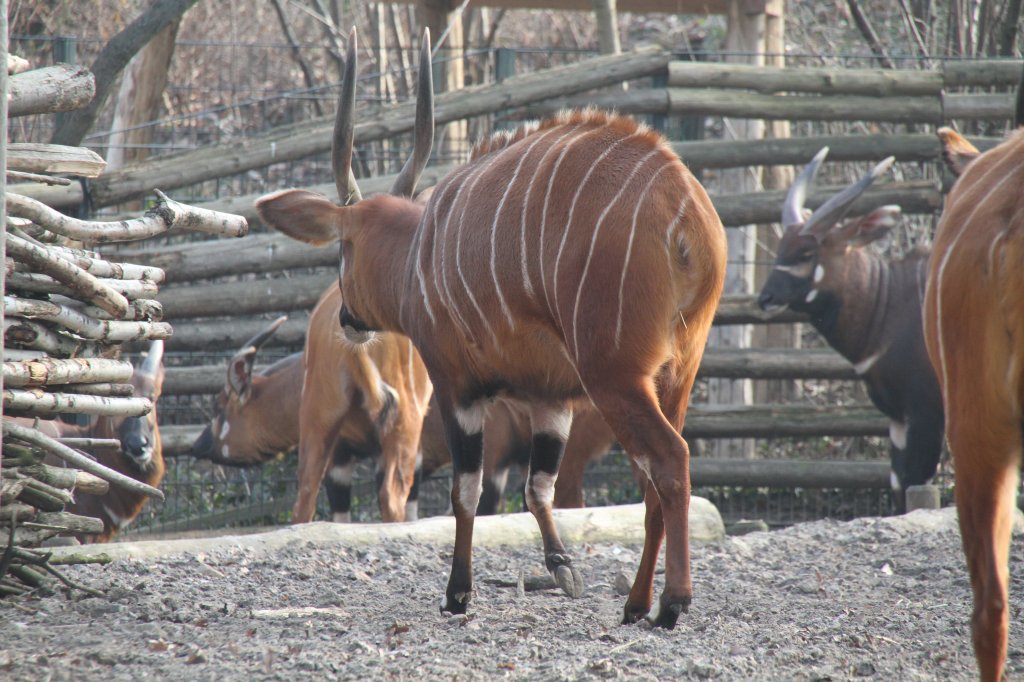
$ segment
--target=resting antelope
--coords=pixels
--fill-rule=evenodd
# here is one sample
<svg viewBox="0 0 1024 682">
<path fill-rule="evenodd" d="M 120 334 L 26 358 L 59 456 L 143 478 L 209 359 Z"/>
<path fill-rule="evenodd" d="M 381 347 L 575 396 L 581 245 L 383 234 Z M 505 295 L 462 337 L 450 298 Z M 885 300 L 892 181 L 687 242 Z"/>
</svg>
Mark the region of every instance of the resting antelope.
<svg viewBox="0 0 1024 682">
<path fill-rule="evenodd" d="M 348 339 L 365 342 L 373 329 L 400 332 L 413 338 L 432 379 L 453 462 L 452 506 L 456 519 L 454 560 L 441 611 L 466 613 L 473 589 L 471 551 L 474 517 L 482 486 L 482 431 L 489 404 L 497 398 L 519 402 L 529 415 L 533 439 L 525 498 L 541 529 L 546 567 L 568 595 L 580 596 L 583 582 L 559 536 L 551 512 L 553 489 L 572 419 L 572 402 L 588 396 L 628 453 L 647 476 L 645 543 L 638 573 L 624 609 L 624 623 L 647 617 L 656 625 L 671 628 L 692 599 L 688 537 L 689 449 L 680 435 L 691 389 L 724 281 L 726 254 L 724 229 L 706 193 L 660 136 L 625 118 L 590 110 L 567 113 L 478 144 L 468 163 L 439 181 L 425 206 L 394 196 L 377 196 L 339 206 L 309 191 L 285 190 L 256 202 L 265 222 L 311 244 L 341 241 L 342 326 Z M 355 60 L 353 31 L 335 133 L 338 176 L 350 177 Z M 417 146 L 432 126 L 427 39 L 420 69 Z M 656 561 L 663 539 L 666 543 L 666 582 L 657 608 L 651 612 Z"/>
<path fill-rule="evenodd" d="M 158 487 L 164 476 L 165 468 L 157 420 L 156 403 L 160 396 L 164 376 L 163 359 L 163 341 L 158 340 L 151 342 L 147 356 L 133 374 L 131 382 L 135 396 L 148 398 L 155 406 L 148 415 L 137 417 L 98 417 L 88 427 L 60 426 L 61 435 L 120 440 L 121 451 L 99 451 L 96 459 L 106 466 L 154 487 Z M 82 495 L 67 509 L 73 513 L 101 519 L 105 529 L 99 535 L 83 538 L 94 542 L 107 542 L 139 515 L 149 498 L 142 494 L 111 485 L 109 492 L 102 496 Z"/>
<path fill-rule="evenodd" d="M 776 312 L 788 307 L 808 314 L 812 325 L 836 350 L 852 363 L 858 375 L 865 381 L 870 399 L 890 420 L 892 484 L 897 509 L 905 510 L 904 491 L 910 486 L 928 483 L 934 476 L 942 453 L 943 411 L 939 387 L 925 349 L 920 317 L 928 252 L 917 248 L 900 261 L 889 261 L 862 248 L 886 235 L 901 217 L 899 206 L 883 206 L 861 217 L 843 220 L 856 198 L 893 163 L 891 157 L 806 217 L 803 205 L 805 194 L 826 154 L 827 148 L 821 150 L 793 183 L 782 210 L 784 230 L 773 269 L 763 287 L 758 302 L 763 310 Z"/>
<path fill-rule="evenodd" d="M 244 344 L 228 363 L 227 380 L 217 399 L 213 417 L 192 446 L 191 456 L 229 466 L 253 466 L 262 464 L 299 446 L 299 411 L 304 371 L 303 352 L 294 353 L 253 374 L 256 355 L 284 320 L 280 318 Z M 477 513 L 482 515 L 495 514 L 504 491 L 509 467 L 529 464 L 529 425 L 522 415 L 503 405 L 489 415 L 487 434 L 490 442 L 485 445 L 484 487 Z M 555 494 L 555 507 L 583 507 L 583 474 L 586 464 L 607 451 L 614 439 L 595 410 L 587 410 L 575 416 Z M 406 506 L 406 520 L 416 517 L 418 483 L 451 463 L 438 410 L 433 406 L 424 419 L 420 442 L 423 466 L 418 466 Z M 351 491 L 338 472 L 329 469 L 324 479 L 332 519 L 342 520 L 350 518 Z M 322 403 L 311 406 L 324 411 L 337 410 L 336 405 Z M 337 353 L 348 353 L 347 343 L 337 338 Z M 393 485 L 394 481 L 379 480 L 377 486 Z M 315 371 L 310 374 L 315 378 L 323 375 Z M 397 497 L 399 491 L 393 490 L 390 496 Z"/>
<path fill-rule="evenodd" d="M 925 297 L 924 324 L 927 347 L 941 386 L 947 419 L 946 436 L 953 458 L 956 484 L 955 495 L 964 550 L 974 597 L 971 634 L 982 680 L 993 681 L 1000 679 L 1006 658 L 1009 614 L 1008 561 L 1013 516 L 1024 442 L 1024 191 L 1024 129 L 1018 129 L 1008 140 L 974 159 L 963 171 L 950 192 L 936 232 Z"/>
</svg>

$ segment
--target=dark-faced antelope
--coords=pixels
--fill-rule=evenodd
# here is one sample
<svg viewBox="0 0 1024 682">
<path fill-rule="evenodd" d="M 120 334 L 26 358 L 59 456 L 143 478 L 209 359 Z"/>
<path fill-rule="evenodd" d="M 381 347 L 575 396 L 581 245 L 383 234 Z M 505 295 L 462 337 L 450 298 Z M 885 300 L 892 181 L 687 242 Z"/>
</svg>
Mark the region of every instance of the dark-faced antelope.
<svg viewBox="0 0 1024 682">
<path fill-rule="evenodd" d="M 963 171 L 950 192 L 937 229 L 928 275 L 924 312 L 924 327 L 928 351 L 937 373 L 945 405 L 947 441 L 954 461 L 956 502 L 963 545 L 973 591 L 972 640 L 982 680 L 996 682 L 1001 676 L 1006 657 L 1009 618 L 1008 561 L 1013 517 L 1024 441 L 1024 166 L 1024 128 L 1002 144 L 975 158 Z"/>
<path fill-rule="evenodd" d="M 726 247 L 723 227 L 707 194 L 661 137 L 627 118 L 594 111 L 571 112 L 477 145 L 468 163 L 441 180 L 425 206 L 386 194 L 339 207 L 311 191 L 287 190 L 260 199 L 257 206 L 266 223 L 309 243 L 341 242 L 344 309 L 340 320 L 349 339 L 365 340 L 370 329 L 400 332 L 415 340 L 433 382 L 455 469 L 451 496 L 456 525 L 453 565 L 441 610 L 464 614 L 472 594 L 471 546 L 474 518 L 482 486 L 482 432 L 488 407 L 496 397 L 519 402 L 530 416 L 532 440 L 526 500 L 541 529 L 546 566 L 567 594 L 580 596 L 583 582 L 556 530 L 551 511 L 554 486 L 572 419 L 571 402 L 589 397 L 625 449 L 647 476 L 645 543 L 638 574 L 624 608 L 625 623 L 647 617 L 658 626 L 673 627 L 692 599 L 688 537 L 689 449 L 680 435 L 691 390 L 724 281 Z M 350 176 L 355 57 L 353 32 L 336 127 L 339 178 Z M 428 58 L 421 58 L 417 147 L 431 128 Z M 654 567 L 664 539 L 666 543 L 665 587 L 652 613 Z"/>
<path fill-rule="evenodd" d="M 901 217 L 899 206 L 883 206 L 861 217 L 843 220 L 855 200 L 893 161 L 888 159 L 806 217 L 803 207 L 805 194 L 826 154 L 825 147 L 793 182 L 781 215 L 785 231 L 780 242 L 774 268 L 765 283 L 757 301 L 762 309 L 773 312 L 788 308 L 809 314 L 811 323 L 827 342 L 854 365 L 857 374 L 864 379 L 871 400 L 890 420 L 892 482 L 896 507 L 902 512 L 906 487 L 927 483 L 935 475 L 942 449 L 943 413 L 940 391 L 925 349 L 921 323 L 921 308 L 928 253 L 917 248 L 900 261 L 889 261 L 862 247 L 886 235 Z"/>
<path fill-rule="evenodd" d="M 163 341 L 158 340 L 151 342 L 147 356 L 133 374 L 131 382 L 135 396 L 148 398 L 154 406 L 148 415 L 137 417 L 97 417 L 90 426 L 80 429 L 63 429 L 63 434 L 95 438 L 120 440 L 121 451 L 99 451 L 96 460 L 108 467 L 156 488 L 164 478 L 165 468 L 157 419 L 156 405 L 161 393 L 164 375 L 163 359 Z M 107 542 L 139 515 L 149 498 L 142 494 L 111 485 L 107 494 L 99 496 L 83 495 L 67 508 L 73 513 L 101 519 L 104 525 L 104 531 L 97 536 L 82 538 L 98 542 Z"/>
</svg>

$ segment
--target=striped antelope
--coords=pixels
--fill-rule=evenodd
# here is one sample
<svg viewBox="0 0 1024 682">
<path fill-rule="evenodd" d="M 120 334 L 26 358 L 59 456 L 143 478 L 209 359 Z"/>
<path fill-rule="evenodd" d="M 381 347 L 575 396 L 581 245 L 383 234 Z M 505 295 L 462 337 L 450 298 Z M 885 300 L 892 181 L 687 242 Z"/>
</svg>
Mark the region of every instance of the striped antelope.
<svg viewBox="0 0 1024 682">
<path fill-rule="evenodd" d="M 595 111 L 577 111 L 478 144 L 469 161 L 438 183 L 425 207 L 393 196 L 378 196 L 342 207 L 308 191 L 285 190 L 256 202 L 264 221 L 291 236 L 313 243 L 341 242 L 341 278 L 346 307 L 340 319 L 349 338 L 363 341 L 371 329 L 408 334 L 419 349 L 434 385 L 453 460 L 452 506 L 456 519 L 454 560 L 441 611 L 464 614 L 472 597 L 472 533 L 482 477 L 482 430 L 489 404 L 497 398 L 519 402 L 530 415 L 532 446 L 525 499 L 541 530 L 546 567 L 568 595 L 582 595 L 582 579 L 558 535 L 551 511 L 554 484 L 572 420 L 572 402 L 588 396 L 628 453 L 647 477 L 645 544 L 637 576 L 624 608 L 624 623 L 648 617 L 653 624 L 671 629 L 692 599 L 688 536 L 689 448 L 680 435 L 693 382 L 723 285 L 726 257 L 725 232 L 706 192 L 660 137 L 629 119 Z M 350 95 L 342 95 L 334 146 L 350 158 L 352 132 Z M 654 567 L 664 539 L 666 543 L 665 588 L 652 612 Z M 352 34 L 345 89 L 354 87 Z M 430 100 L 421 85 L 420 103 Z"/>
<path fill-rule="evenodd" d="M 844 219 L 856 199 L 893 161 L 889 158 L 860 180 L 830 199 L 807 217 L 803 208 L 804 197 L 829 149 L 823 148 L 793 183 L 784 205 L 782 219 L 785 232 L 779 244 L 775 264 L 757 300 L 765 311 L 776 312 L 788 308 L 809 314 L 811 323 L 829 344 L 853 364 L 875 406 L 890 419 L 891 480 L 895 507 L 901 512 L 906 509 L 904 493 L 908 487 L 928 483 L 935 475 L 942 449 L 944 419 L 940 390 L 924 345 L 920 314 L 929 252 L 916 248 L 899 261 L 890 261 L 863 248 L 886 235 L 900 219 L 900 206 L 882 206 L 862 216 Z"/>
<path fill-rule="evenodd" d="M 982 680 L 996 682 L 1001 676 L 1006 657 L 1009 619 L 1008 556 L 1024 438 L 1024 192 L 1024 129 L 1018 129 L 1009 139 L 967 164 L 948 196 L 937 230 L 928 275 L 923 318 L 927 347 L 942 390 L 946 415 L 946 434 L 955 469 L 955 494 L 963 545 L 973 591 L 972 640 Z"/>
</svg>

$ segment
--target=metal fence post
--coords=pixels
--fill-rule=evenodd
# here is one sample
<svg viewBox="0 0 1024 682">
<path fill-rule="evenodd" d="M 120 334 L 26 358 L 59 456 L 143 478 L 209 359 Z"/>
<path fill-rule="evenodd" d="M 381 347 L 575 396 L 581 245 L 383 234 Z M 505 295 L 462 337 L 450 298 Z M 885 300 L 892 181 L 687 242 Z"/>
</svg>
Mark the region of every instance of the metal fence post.
<svg viewBox="0 0 1024 682">
<path fill-rule="evenodd" d="M 509 48 L 497 48 L 495 51 L 495 80 L 499 83 L 515 75 L 515 70 L 516 54 L 514 50 Z M 516 127 L 512 122 L 507 120 L 507 110 L 496 112 L 494 118 L 495 122 L 493 126 L 494 130 L 507 130 Z"/>
</svg>

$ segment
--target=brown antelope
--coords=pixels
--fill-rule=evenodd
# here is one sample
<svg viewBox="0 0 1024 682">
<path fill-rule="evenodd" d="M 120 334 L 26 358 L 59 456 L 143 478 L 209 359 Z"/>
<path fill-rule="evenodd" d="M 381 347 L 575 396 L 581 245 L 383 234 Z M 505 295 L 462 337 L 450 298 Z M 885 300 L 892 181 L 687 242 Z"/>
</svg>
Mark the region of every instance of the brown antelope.
<svg viewBox="0 0 1024 682">
<path fill-rule="evenodd" d="M 804 197 L 828 150 L 824 147 L 793 183 L 783 208 L 782 219 L 785 231 L 779 245 L 774 267 L 757 299 L 761 308 L 772 313 L 788 308 L 807 313 L 814 328 L 851 363 L 865 383 L 872 403 L 890 419 L 892 484 L 896 508 L 905 510 L 904 491 L 910 486 L 928 483 L 935 474 L 942 450 L 943 408 L 937 381 L 926 353 L 920 318 L 928 252 L 917 248 L 900 261 L 888 261 L 863 247 L 885 236 L 901 217 L 899 206 L 882 206 L 864 216 L 843 220 L 856 198 L 893 163 L 891 158 L 880 163 L 866 176 L 830 199 L 807 218 L 803 208 Z"/>
<path fill-rule="evenodd" d="M 154 487 L 158 487 L 164 476 L 165 468 L 157 420 L 156 405 L 161 393 L 164 374 L 163 359 L 163 341 L 158 340 L 151 342 L 146 358 L 133 374 L 131 382 L 135 396 L 148 398 L 155 406 L 148 415 L 137 417 L 98 417 L 87 427 L 61 426 L 62 435 L 120 440 L 121 451 L 99 451 L 96 459 L 106 466 Z M 107 494 L 100 496 L 83 495 L 67 508 L 73 513 L 101 519 L 105 529 L 99 535 L 82 538 L 88 541 L 107 542 L 139 515 L 149 498 L 142 494 L 111 486 Z"/>
<path fill-rule="evenodd" d="M 304 371 L 303 352 L 295 353 L 274 363 L 255 376 L 253 370 L 257 353 L 284 321 L 283 316 L 245 343 L 229 362 L 225 385 L 218 396 L 213 417 L 192 446 L 191 456 L 227 466 L 253 466 L 262 464 L 299 446 L 299 411 Z M 489 414 L 487 432 L 490 442 L 485 446 L 484 487 L 477 513 L 483 515 L 495 514 L 504 492 L 509 467 L 528 465 L 530 436 L 528 419 L 502 402 Z M 587 463 L 606 452 L 614 439 L 596 411 L 589 409 L 576 412 L 555 491 L 554 507 L 583 507 L 583 472 Z M 428 478 L 451 462 L 438 410 L 432 402 L 421 431 L 420 447 L 423 465 L 418 464 L 406 507 L 406 520 L 416 517 L 419 480 Z M 351 517 L 351 488 L 338 480 L 345 471 L 332 471 L 324 478 L 332 519 L 343 520 Z M 336 337 L 338 354 L 350 352 L 347 343 Z M 343 464 L 351 454 L 335 451 L 334 460 Z M 332 404 L 318 404 L 317 409 L 328 410 L 337 409 Z M 377 487 L 394 483 L 380 480 Z M 393 498 L 400 493 L 394 490 L 390 493 Z M 312 377 L 322 376 L 314 370 Z"/>
<path fill-rule="evenodd" d="M 311 314 L 304 352 L 275 363 L 260 376 L 252 377 L 252 367 L 259 348 L 272 336 L 283 317 L 244 345 L 229 362 L 226 383 L 219 396 L 215 416 L 193 445 L 192 455 L 222 464 L 243 466 L 259 463 L 299 445 L 298 492 L 292 515 L 294 524 L 313 521 L 320 484 L 324 481 L 334 521 L 347 522 L 351 519 L 351 480 L 355 461 L 367 458 L 378 460 L 378 500 L 383 521 L 414 520 L 418 512 L 413 490 L 422 424 L 432 389 L 419 355 L 406 337 L 382 334 L 380 342 L 363 347 L 342 342 L 336 324 L 342 307 L 338 284 L 330 285 Z"/>
<path fill-rule="evenodd" d="M 340 206 L 309 191 L 284 190 L 256 202 L 265 223 L 311 244 L 341 241 L 341 284 L 345 300 L 341 321 L 346 337 L 360 343 L 375 329 L 404 333 L 415 341 L 432 379 L 453 462 L 452 506 L 456 519 L 454 561 L 441 611 L 464 614 L 472 594 L 471 548 L 474 517 L 482 487 L 482 431 L 489 404 L 497 398 L 519 402 L 528 413 L 533 437 L 525 498 L 541 529 L 546 567 L 569 596 L 582 595 L 582 579 L 558 535 L 551 512 L 553 489 L 572 419 L 571 403 L 587 396 L 647 478 L 645 544 L 637 576 L 625 606 L 624 622 L 635 622 L 651 612 L 655 566 L 662 542 L 666 538 L 665 585 L 657 609 L 648 616 L 655 625 L 671 628 L 692 599 L 688 537 L 689 449 L 680 435 L 691 390 L 723 284 L 726 258 L 725 231 L 706 193 L 660 136 L 627 118 L 590 110 L 567 113 L 478 144 L 468 163 L 440 180 L 425 206 L 387 194 Z M 339 174 L 350 177 L 355 56 L 353 31 L 335 132 Z M 431 109 L 429 61 L 422 57 L 418 112 Z M 417 124 L 416 144 L 428 129 Z"/>
<path fill-rule="evenodd" d="M 946 436 L 954 461 L 956 502 L 963 545 L 973 591 L 972 639 L 982 680 L 995 682 L 1001 677 L 1006 658 L 1009 616 L 1008 559 L 1024 435 L 1024 159 L 1024 129 L 1019 129 L 1006 141 L 976 158 L 965 168 L 949 194 L 936 233 L 925 294 L 924 325 L 928 351 L 936 371 L 946 407 Z"/>
</svg>

